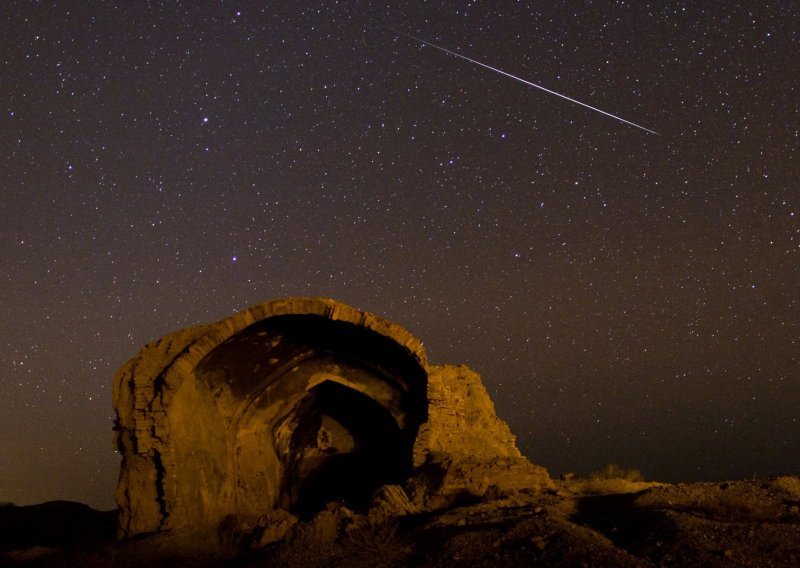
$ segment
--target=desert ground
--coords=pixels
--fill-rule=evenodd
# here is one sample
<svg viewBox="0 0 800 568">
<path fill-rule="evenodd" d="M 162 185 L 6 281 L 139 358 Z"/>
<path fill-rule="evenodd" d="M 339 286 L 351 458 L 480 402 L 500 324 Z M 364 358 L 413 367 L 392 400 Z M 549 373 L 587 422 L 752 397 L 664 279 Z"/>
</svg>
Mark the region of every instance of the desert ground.
<svg viewBox="0 0 800 568">
<path fill-rule="evenodd" d="M 440 511 L 395 516 L 356 512 L 334 502 L 316 515 L 293 524 L 280 539 L 269 542 L 258 527 L 248 534 L 222 530 L 214 537 L 177 551 L 157 536 L 116 541 L 115 511 L 99 512 L 80 504 L 59 502 L 27 507 L 0 506 L 0 561 L 4 565 L 37 566 L 128 566 L 155 565 L 218 566 L 332 566 L 504 567 L 517 566 L 800 566 L 800 478 L 788 476 L 768 479 L 709 483 L 667 484 L 603 478 L 580 479 L 572 476 L 556 481 L 556 487 L 538 495 L 522 493 L 476 502 L 465 501 Z"/>
</svg>

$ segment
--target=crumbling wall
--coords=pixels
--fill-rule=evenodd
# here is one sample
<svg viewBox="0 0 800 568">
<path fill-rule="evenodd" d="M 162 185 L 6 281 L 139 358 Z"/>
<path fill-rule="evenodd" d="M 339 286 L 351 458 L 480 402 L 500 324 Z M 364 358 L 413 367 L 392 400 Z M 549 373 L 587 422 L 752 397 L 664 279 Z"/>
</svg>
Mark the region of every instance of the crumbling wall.
<svg viewBox="0 0 800 568">
<path fill-rule="evenodd" d="M 429 367 L 427 394 L 428 402 L 428 420 L 421 427 L 414 448 L 414 464 L 420 466 L 440 453 L 461 458 L 467 456 L 478 459 L 489 459 L 497 457 L 520 458 L 521 454 L 516 446 L 516 439 L 505 422 L 497 417 L 494 406 L 478 374 L 464 365 L 443 365 Z"/>
<path fill-rule="evenodd" d="M 420 428 L 414 447 L 414 462 L 417 472 L 408 485 L 408 491 L 417 506 L 429 510 L 449 506 L 461 500 L 481 499 L 488 495 L 505 496 L 521 491 L 539 491 L 554 486 L 545 468 L 531 464 L 518 450 L 515 437 L 506 423 L 497 417 L 494 406 L 478 374 L 466 366 L 443 365 L 429 367 L 428 384 L 428 419 Z"/>
<path fill-rule="evenodd" d="M 119 521 L 121 533 L 125 535 L 156 531 L 162 527 L 167 516 L 164 486 L 167 477 L 163 456 L 169 455 L 167 412 L 177 382 L 181 382 L 182 374 L 171 372 L 173 363 L 184 353 L 187 346 L 191 345 L 204 335 L 207 326 L 197 326 L 172 333 L 159 340 L 150 343 L 118 370 L 114 380 L 113 399 L 117 417 L 115 427 L 115 444 L 122 457 L 120 476 L 116 492 L 116 498 L 120 512 Z"/>
<path fill-rule="evenodd" d="M 120 508 L 119 536 L 193 528 L 216 528 L 232 517 L 251 524 L 285 509 L 300 517 L 322 508 L 329 499 L 354 508 L 368 507 L 374 493 L 380 486 L 405 487 L 416 511 L 449 505 L 466 495 L 476 498 L 522 490 L 538 490 L 550 483 L 546 472 L 520 455 L 510 430 L 497 416 L 478 375 L 464 366 L 430 366 L 420 342 L 400 326 L 327 298 L 290 298 L 261 304 L 216 323 L 178 331 L 148 345 L 120 369 L 115 378 L 116 444 L 123 457 L 116 499 Z"/>
</svg>

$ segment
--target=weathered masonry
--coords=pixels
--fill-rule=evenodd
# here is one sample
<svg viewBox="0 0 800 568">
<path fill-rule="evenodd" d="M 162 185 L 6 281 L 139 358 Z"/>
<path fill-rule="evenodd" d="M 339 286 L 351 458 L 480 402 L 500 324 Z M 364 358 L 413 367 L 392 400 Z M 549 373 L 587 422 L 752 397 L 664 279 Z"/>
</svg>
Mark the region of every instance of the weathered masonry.
<svg viewBox="0 0 800 568">
<path fill-rule="evenodd" d="M 429 366 L 422 344 L 401 326 L 327 298 L 290 298 L 257 305 L 219 322 L 178 331 L 148 345 L 116 373 L 113 402 L 117 413 L 116 444 L 123 458 L 117 494 L 121 537 L 184 528 L 215 528 L 226 518 L 257 518 L 280 508 L 302 519 L 336 501 L 358 511 L 367 509 L 376 490 L 385 485 L 401 485 L 421 510 L 445 506 L 463 497 L 539 488 L 550 483 L 547 473 L 522 457 L 506 424 L 499 420 L 478 375 L 464 366 Z"/>
</svg>

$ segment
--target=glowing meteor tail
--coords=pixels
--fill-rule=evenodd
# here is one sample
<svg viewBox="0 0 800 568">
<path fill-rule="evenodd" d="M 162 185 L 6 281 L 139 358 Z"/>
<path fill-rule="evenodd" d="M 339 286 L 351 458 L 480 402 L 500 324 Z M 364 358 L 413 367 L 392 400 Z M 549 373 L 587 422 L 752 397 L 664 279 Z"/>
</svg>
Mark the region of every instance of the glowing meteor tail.
<svg viewBox="0 0 800 568">
<path fill-rule="evenodd" d="M 625 119 L 567 96 L 516 76 L 499 69 L 486 64 L 411 35 L 398 30 L 391 30 L 397 33 L 421 44 L 429 46 L 446 53 L 513 79 L 556 96 L 587 108 L 652 134 L 660 136 L 658 132 L 647 128 Z"/>
</svg>

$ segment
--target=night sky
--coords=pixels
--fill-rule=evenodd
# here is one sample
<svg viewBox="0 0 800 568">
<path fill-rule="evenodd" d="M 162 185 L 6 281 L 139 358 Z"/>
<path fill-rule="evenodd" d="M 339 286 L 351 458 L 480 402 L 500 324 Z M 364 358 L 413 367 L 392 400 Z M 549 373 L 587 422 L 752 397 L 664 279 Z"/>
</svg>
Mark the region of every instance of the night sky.
<svg viewBox="0 0 800 568">
<path fill-rule="evenodd" d="M 384 6 L 367 2 L 32 2 L 0 1 L 0 500 L 21 504 L 68 498 L 111 509 L 120 460 L 112 445 L 112 377 L 146 343 L 181 327 L 218 320 L 258 302 L 290 295 L 329 296 L 400 323 L 422 340 L 433 363 L 466 363 L 481 373 L 500 415 L 517 435 L 521 451 L 554 474 L 591 472 L 612 461 L 663 481 L 717 480 L 800 473 L 800 6 L 795 2 L 413 2 Z M 654 135 L 398 34 L 413 35 L 658 132 Z"/>
</svg>

